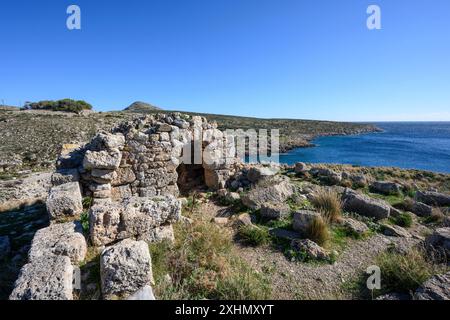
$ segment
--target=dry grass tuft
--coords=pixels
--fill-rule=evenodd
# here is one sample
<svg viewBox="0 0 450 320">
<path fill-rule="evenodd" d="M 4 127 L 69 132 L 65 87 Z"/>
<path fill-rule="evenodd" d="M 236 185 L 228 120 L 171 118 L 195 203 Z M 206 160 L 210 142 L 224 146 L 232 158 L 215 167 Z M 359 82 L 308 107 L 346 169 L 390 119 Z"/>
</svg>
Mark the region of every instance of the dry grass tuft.
<svg viewBox="0 0 450 320">
<path fill-rule="evenodd" d="M 338 194 L 331 190 L 322 189 L 316 192 L 313 197 L 311 201 L 312 205 L 322 214 L 326 222 L 333 223 L 337 222 L 341 219 L 342 215 L 342 202 Z"/>
</svg>

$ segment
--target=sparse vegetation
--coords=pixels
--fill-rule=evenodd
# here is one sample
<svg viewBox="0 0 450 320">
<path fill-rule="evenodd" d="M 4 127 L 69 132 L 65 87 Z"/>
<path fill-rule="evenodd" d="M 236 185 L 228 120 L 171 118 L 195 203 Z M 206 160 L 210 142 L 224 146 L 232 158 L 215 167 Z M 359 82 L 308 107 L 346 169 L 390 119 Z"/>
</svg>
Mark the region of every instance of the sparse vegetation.
<svg viewBox="0 0 450 320">
<path fill-rule="evenodd" d="M 411 214 L 407 213 L 402 213 L 396 217 L 392 217 L 391 220 L 393 223 L 397 225 L 405 228 L 409 228 L 412 226 L 413 222 L 413 220 Z"/>
<path fill-rule="evenodd" d="M 381 268 L 383 287 L 383 291 L 388 292 L 400 292 L 409 293 L 415 291 L 418 287 L 435 274 L 445 271 L 445 267 L 441 265 L 433 263 L 429 258 L 423 249 L 413 248 L 404 254 L 390 251 L 381 254 L 377 257 L 376 264 Z"/>
<path fill-rule="evenodd" d="M 156 283 L 155 291 L 159 299 L 267 299 L 271 294 L 270 283 L 265 276 L 257 273 L 248 266 L 233 252 L 231 239 L 231 235 L 219 229 L 216 225 L 196 218 L 192 225 L 188 227 L 180 224 L 175 226 L 176 234 L 176 242 L 172 245 L 168 243 L 150 246 Z"/>
</svg>

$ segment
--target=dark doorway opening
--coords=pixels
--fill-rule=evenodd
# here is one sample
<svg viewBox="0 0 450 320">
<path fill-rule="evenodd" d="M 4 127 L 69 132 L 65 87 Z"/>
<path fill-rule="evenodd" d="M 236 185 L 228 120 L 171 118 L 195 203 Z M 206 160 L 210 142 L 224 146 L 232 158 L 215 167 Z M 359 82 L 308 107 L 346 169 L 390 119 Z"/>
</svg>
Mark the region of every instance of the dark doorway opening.
<svg viewBox="0 0 450 320">
<path fill-rule="evenodd" d="M 182 195 L 188 195 L 196 190 L 200 190 L 205 188 L 205 178 L 204 169 L 201 164 L 197 164 L 187 165 L 183 163 L 177 167 L 178 178 L 177 183 L 179 190 Z"/>
</svg>

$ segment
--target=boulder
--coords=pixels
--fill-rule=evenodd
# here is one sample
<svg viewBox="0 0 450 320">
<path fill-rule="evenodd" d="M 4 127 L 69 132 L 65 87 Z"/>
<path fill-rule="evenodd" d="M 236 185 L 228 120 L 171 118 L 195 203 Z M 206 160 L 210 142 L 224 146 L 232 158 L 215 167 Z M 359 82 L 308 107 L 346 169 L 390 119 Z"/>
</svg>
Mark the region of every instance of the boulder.
<svg viewBox="0 0 450 320">
<path fill-rule="evenodd" d="M 67 216 L 75 216 L 81 214 L 83 210 L 82 199 L 79 183 L 75 182 L 71 182 L 56 186 L 52 187 L 49 193 L 46 203 L 49 214 L 52 219 L 60 218 Z"/>
<path fill-rule="evenodd" d="M 281 203 L 285 202 L 288 198 L 292 196 L 294 192 L 294 187 L 290 183 L 288 178 L 284 177 L 275 178 L 275 177 L 269 180 L 268 180 L 263 183 L 255 185 L 249 192 L 242 197 L 243 204 L 252 209 L 256 210 L 260 209 L 262 205 L 270 202 L 275 203 Z"/>
<path fill-rule="evenodd" d="M 302 162 L 299 162 L 295 164 L 294 172 L 297 174 L 300 174 L 305 173 L 309 170 L 308 169 L 306 164 Z"/>
<path fill-rule="evenodd" d="M 440 228 L 435 230 L 433 234 L 429 235 L 426 239 L 427 244 L 432 246 L 437 249 L 443 249 L 445 253 L 446 253 L 448 257 L 450 254 L 450 228 L 448 227 L 443 227 L 445 228 Z"/>
<path fill-rule="evenodd" d="M 242 214 L 238 215 L 234 222 L 233 221 L 233 226 L 238 228 L 242 226 L 247 226 L 252 225 L 252 219 L 249 213 L 242 213 Z"/>
<path fill-rule="evenodd" d="M 57 255 L 65 256 L 69 257 L 73 265 L 77 265 L 85 259 L 87 248 L 86 241 L 82 233 L 82 228 L 80 222 L 68 222 L 70 223 L 55 224 L 37 231 L 32 241 L 31 248 L 29 252 L 29 261 L 32 263 L 44 256 Z"/>
<path fill-rule="evenodd" d="M 329 255 L 324 249 L 314 242 L 308 239 L 296 239 L 291 241 L 291 246 L 293 250 L 299 253 L 304 254 L 310 259 L 317 259 L 321 260 L 326 259 L 330 256 Z"/>
<path fill-rule="evenodd" d="M 98 246 L 105 245 L 115 241 L 119 232 L 119 227 L 121 214 L 124 209 L 120 204 L 113 202 L 102 200 L 104 201 L 97 202 L 90 208 L 89 213 L 90 238 L 93 245 Z"/>
<path fill-rule="evenodd" d="M 148 243 L 158 243 L 164 241 L 169 241 L 170 243 L 174 243 L 175 239 L 174 232 L 172 224 L 167 224 L 156 227 L 140 236 L 136 239 L 145 241 Z"/>
<path fill-rule="evenodd" d="M 301 210 L 299 211 L 294 213 L 293 218 L 293 229 L 298 232 L 303 236 L 305 236 L 310 226 L 316 219 L 322 219 L 321 214 L 315 211 L 305 210 Z"/>
<path fill-rule="evenodd" d="M 387 236 L 398 237 L 407 238 L 411 238 L 412 236 L 408 231 L 403 228 L 399 226 L 386 224 L 383 224 L 382 226 L 383 230 L 383 234 Z"/>
<path fill-rule="evenodd" d="M 14 288 L 9 298 L 11 300 L 73 300 L 73 268 L 69 256 L 55 255 L 49 255 L 47 256 L 42 256 L 23 266 L 21 270 L 18 278 L 15 283 Z"/>
<path fill-rule="evenodd" d="M 290 212 L 291 211 L 289 206 L 283 203 L 266 203 L 261 206 L 261 212 L 260 210 L 261 216 L 262 218 L 270 220 L 277 219 L 281 219 L 289 216 Z"/>
<path fill-rule="evenodd" d="M 79 182 L 80 178 L 80 177 L 79 173 L 77 169 L 60 169 L 52 174 L 51 178 L 52 186 L 56 186 L 72 182 Z"/>
<path fill-rule="evenodd" d="M 416 292 L 414 296 L 415 300 L 450 300 L 450 272 L 442 275 L 437 275 L 433 277 L 429 280 L 424 283 Z"/>
<path fill-rule="evenodd" d="M 132 168 L 127 167 L 123 168 L 119 168 L 115 171 L 117 175 L 113 178 L 111 182 L 112 186 L 120 186 L 133 183 L 136 179 L 136 177 Z"/>
<path fill-rule="evenodd" d="M 287 240 L 292 240 L 300 238 L 301 236 L 299 233 L 294 231 L 281 228 L 276 228 L 269 230 L 269 232 L 272 236 L 282 239 Z"/>
<path fill-rule="evenodd" d="M 432 212 L 433 208 L 425 203 L 419 202 L 415 201 L 417 202 L 414 202 L 412 207 L 411 210 L 413 213 L 421 217 L 428 217 L 432 215 Z"/>
<path fill-rule="evenodd" d="M 250 168 L 247 174 L 247 178 L 250 182 L 255 183 L 261 180 L 267 179 L 267 178 L 275 175 L 278 171 L 278 169 L 273 167 L 266 167 L 256 166 Z"/>
<path fill-rule="evenodd" d="M 106 151 L 107 150 L 97 151 L 86 151 L 83 161 L 83 165 L 84 169 L 88 170 L 97 169 L 101 169 L 114 170 L 118 168 L 120 164 L 122 156 L 121 152 L 117 149 L 113 149 Z"/>
<path fill-rule="evenodd" d="M 205 175 L 205 184 L 210 188 L 214 190 L 222 189 L 225 188 L 225 187 L 230 176 L 230 171 L 226 169 L 220 170 L 215 170 L 205 169 L 204 173 Z"/>
<path fill-rule="evenodd" d="M 11 250 L 11 248 L 10 241 L 8 236 L 0 236 L 0 260 L 1 260 L 7 257 L 9 254 Z"/>
<path fill-rule="evenodd" d="M 389 204 L 382 200 L 372 198 L 366 195 L 360 194 L 350 189 L 347 189 L 343 196 L 343 209 L 348 212 L 356 213 L 363 216 L 372 217 L 376 219 L 383 219 L 389 217 L 390 215 L 391 208 Z"/>
<path fill-rule="evenodd" d="M 417 201 L 422 202 L 428 205 L 433 206 L 440 206 L 444 207 L 446 206 L 450 206 L 450 195 L 436 192 L 434 191 L 424 191 L 426 192 L 417 191 L 415 197 Z"/>
<path fill-rule="evenodd" d="M 172 195 L 149 198 L 132 197 L 125 202 L 125 208 L 121 215 L 121 233 L 117 236 L 121 239 L 132 237 L 143 239 L 152 238 L 153 229 L 168 223 L 179 221 L 181 216 L 181 202 Z"/>
<path fill-rule="evenodd" d="M 147 286 L 153 282 L 151 259 L 147 243 L 143 241 L 135 241 L 130 239 L 126 239 L 110 247 L 108 247 L 102 252 L 100 260 L 100 266 L 101 284 L 103 295 L 105 299 L 126 298 Z"/>
<path fill-rule="evenodd" d="M 360 221 L 358 221 L 354 219 L 348 218 L 344 218 L 341 223 L 343 227 L 344 227 L 349 231 L 359 236 L 366 234 L 369 230 L 369 229 L 366 224 Z"/>
<path fill-rule="evenodd" d="M 342 174 L 327 168 L 323 168 L 317 167 L 319 168 L 312 168 L 309 172 L 315 176 L 318 176 L 321 180 L 331 185 L 338 184 L 342 181 Z"/>
<path fill-rule="evenodd" d="M 119 150 L 123 148 L 125 144 L 125 138 L 123 134 L 119 133 L 112 134 L 110 133 L 101 132 L 94 137 L 91 143 L 92 146 L 96 149 L 106 149 L 110 150 L 115 149 L 119 149 Z"/>
<path fill-rule="evenodd" d="M 374 181 L 370 186 L 371 191 L 382 194 L 387 195 L 395 194 L 399 194 L 401 191 L 402 186 L 398 184 L 393 182 L 381 181 Z"/>
</svg>

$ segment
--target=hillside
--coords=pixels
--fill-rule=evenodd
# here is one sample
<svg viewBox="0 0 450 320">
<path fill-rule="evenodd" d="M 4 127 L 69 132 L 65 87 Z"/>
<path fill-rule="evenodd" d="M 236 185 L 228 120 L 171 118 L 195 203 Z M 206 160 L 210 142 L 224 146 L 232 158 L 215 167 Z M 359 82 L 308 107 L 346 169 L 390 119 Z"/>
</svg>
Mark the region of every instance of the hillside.
<svg viewBox="0 0 450 320">
<path fill-rule="evenodd" d="M 124 112 L 142 113 L 161 110 L 161 108 L 155 106 L 148 103 L 138 101 L 133 103 L 130 106 L 124 109 Z"/>
<path fill-rule="evenodd" d="M 32 169 L 36 171 L 53 167 L 60 146 L 65 143 L 80 142 L 88 141 L 100 129 L 109 130 L 119 122 L 137 117 L 136 112 L 102 112 L 85 115 L 67 114 L 56 112 L 40 111 L 36 110 L 30 111 L 15 111 L 0 109 L 0 133 L 2 140 L 0 147 L 0 174 L 6 177 L 16 174 L 18 171 Z M 355 134 L 373 131 L 377 129 L 370 125 L 320 121 L 280 119 L 264 119 L 207 114 L 200 114 L 210 121 L 217 121 L 220 129 L 276 129 L 280 129 L 280 149 L 284 151 L 297 147 L 310 146 L 310 140 L 317 136 Z M 147 110 L 146 113 L 169 112 L 165 111 Z M 193 115 L 199 114 L 189 113 Z"/>
</svg>

